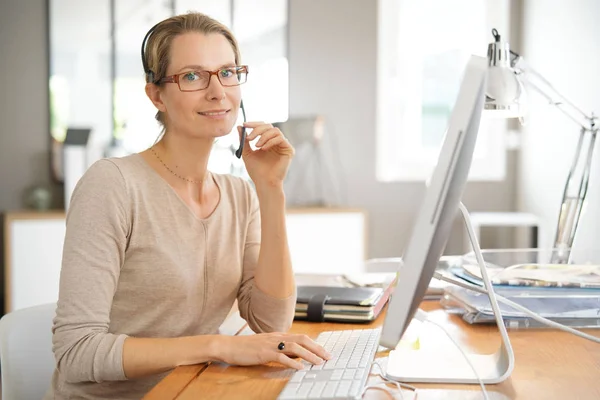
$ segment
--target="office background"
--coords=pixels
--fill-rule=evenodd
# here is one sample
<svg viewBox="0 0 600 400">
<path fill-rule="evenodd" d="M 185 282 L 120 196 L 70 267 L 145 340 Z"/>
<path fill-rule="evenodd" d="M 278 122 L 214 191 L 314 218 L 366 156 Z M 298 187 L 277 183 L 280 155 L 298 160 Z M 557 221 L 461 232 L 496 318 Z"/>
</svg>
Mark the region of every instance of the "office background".
<svg viewBox="0 0 600 400">
<path fill-rule="evenodd" d="M 424 182 L 378 182 L 375 171 L 376 159 L 375 119 L 376 115 L 377 1 L 353 0 L 289 0 L 289 114 L 323 113 L 335 127 L 338 139 L 337 143 L 347 189 L 344 206 L 363 208 L 368 212 L 368 257 L 400 256 L 425 188 Z M 0 169 L 0 210 L 22 209 L 24 190 L 35 184 L 46 184 L 53 188 L 56 201 L 61 198 L 61 189 L 51 181 L 49 169 L 48 44 L 46 0 L 1 0 L 0 5 Z M 584 110 L 600 110 L 600 92 L 593 89 L 600 86 L 600 27 L 595 16 L 600 15 L 600 3 L 593 0 L 579 0 L 569 3 L 558 0 L 512 0 L 510 4 L 511 26 L 511 45 L 542 73 Z M 520 148 L 507 150 L 506 179 L 494 182 L 469 182 L 463 200 L 470 211 L 527 211 L 538 215 L 547 226 L 539 246 L 546 247 L 552 244 L 555 222 L 566 176 L 578 133 L 570 122 L 556 111 L 533 113 L 527 127 L 519 128 Z M 600 209 L 589 205 L 575 245 L 595 247 L 599 236 Z M 600 204 L 600 163 L 596 156 L 588 200 Z M 447 249 L 449 253 L 462 251 L 463 239 L 458 228 Z M 344 70 L 336 80 L 325 74 L 315 74 L 316 69 L 323 71 L 339 66 L 340 60 L 344 61 Z M 494 236 L 495 247 L 512 247 L 515 239 L 508 234 Z M 542 107 L 543 100 L 532 97 L 533 107 Z M 347 77 L 359 77 L 349 86 Z"/>
</svg>

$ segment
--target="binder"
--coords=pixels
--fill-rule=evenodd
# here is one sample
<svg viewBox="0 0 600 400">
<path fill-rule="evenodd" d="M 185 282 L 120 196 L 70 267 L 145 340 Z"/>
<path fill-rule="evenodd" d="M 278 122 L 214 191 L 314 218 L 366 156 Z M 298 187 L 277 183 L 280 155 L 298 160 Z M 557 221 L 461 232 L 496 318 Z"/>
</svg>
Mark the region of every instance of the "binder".
<svg viewBox="0 0 600 400">
<path fill-rule="evenodd" d="M 392 288 L 390 284 L 387 288 L 377 287 L 345 287 L 323 286 L 297 286 L 297 301 L 295 313 L 295 319 L 316 322 L 330 321 L 334 322 L 370 322 L 377 318 L 389 298 Z"/>
</svg>

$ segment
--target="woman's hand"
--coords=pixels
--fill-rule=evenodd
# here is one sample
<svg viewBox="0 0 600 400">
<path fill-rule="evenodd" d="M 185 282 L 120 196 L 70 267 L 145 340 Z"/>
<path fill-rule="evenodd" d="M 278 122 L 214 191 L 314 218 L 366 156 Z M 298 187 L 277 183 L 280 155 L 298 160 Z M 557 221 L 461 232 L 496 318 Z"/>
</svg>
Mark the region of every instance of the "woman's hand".
<svg viewBox="0 0 600 400">
<path fill-rule="evenodd" d="M 297 357 L 314 364 L 320 364 L 331 357 L 322 347 L 305 335 L 297 334 L 271 333 L 260 334 L 239 336 L 222 336 L 223 341 L 220 350 L 220 355 L 219 360 L 232 365 L 248 366 L 251 365 L 260 365 L 272 362 L 277 362 L 285 366 L 301 370 L 304 366 L 300 361 L 292 359 Z M 283 350 L 279 349 L 280 342 L 284 344 Z"/>
<path fill-rule="evenodd" d="M 294 150 L 281 131 L 270 124 L 262 122 L 248 122 L 243 125 L 252 130 L 247 136 L 242 155 L 247 170 L 253 182 L 257 185 L 264 185 L 272 186 L 282 184 L 287 174 L 288 169 L 294 154 Z M 258 137 L 260 137 L 256 144 L 257 150 L 252 150 L 248 143 Z M 241 136 L 241 127 L 238 126 L 238 132 Z"/>
</svg>

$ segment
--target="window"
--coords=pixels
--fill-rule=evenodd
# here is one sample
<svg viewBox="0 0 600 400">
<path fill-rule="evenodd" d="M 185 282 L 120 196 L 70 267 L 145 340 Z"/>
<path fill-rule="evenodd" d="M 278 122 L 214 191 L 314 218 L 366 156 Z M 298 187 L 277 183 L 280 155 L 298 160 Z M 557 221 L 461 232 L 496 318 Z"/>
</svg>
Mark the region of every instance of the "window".
<svg viewBox="0 0 600 400">
<path fill-rule="evenodd" d="M 248 81 L 242 87 L 242 97 L 248 121 L 282 122 L 288 120 L 288 74 L 287 51 L 287 0 L 255 0 L 251 2 L 236 0 L 232 3 L 232 29 L 239 44 L 243 64 L 249 65 Z M 235 125 L 232 133 L 219 139 L 213 148 L 209 162 L 209 169 L 216 172 L 227 173 L 248 178 L 243 161 L 232 155 L 239 145 L 237 129 Z M 244 122 L 240 111 L 237 126 Z"/>
<path fill-rule="evenodd" d="M 115 66 L 113 125 L 113 136 L 118 142 L 124 153 L 139 152 L 151 146 L 159 136 L 161 128 L 154 118 L 156 109 L 145 93 L 145 79 L 140 56 L 140 51 L 143 38 L 149 29 L 157 22 L 171 16 L 173 12 L 169 3 L 161 0 L 147 0 L 134 4 L 127 2 L 115 2 L 115 51 L 114 58 Z"/>
<path fill-rule="evenodd" d="M 428 179 L 435 166 L 446 128 L 459 88 L 463 70 L 471 54 L 486 56 L 488 44 L 492 41 L 491 28 L 496 27 L 503 35 L 508 35 L 508 0 L 455 0 L 450 2 L 442 0 L 380 0 L 379 17 L 377 88 L 377 176 L 380 181 L 418 181 Z M 506 122 L 482 117 L 469 180 L 503 180 L 505 175 L 505 138 Z"/>
</svg>

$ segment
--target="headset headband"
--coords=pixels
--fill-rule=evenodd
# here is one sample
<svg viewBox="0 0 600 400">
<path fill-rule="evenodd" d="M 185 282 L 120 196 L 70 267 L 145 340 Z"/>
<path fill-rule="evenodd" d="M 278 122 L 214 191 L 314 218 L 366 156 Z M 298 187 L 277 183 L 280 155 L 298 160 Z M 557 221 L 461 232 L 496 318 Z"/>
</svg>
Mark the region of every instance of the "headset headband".
<svg viewBox="0 0 600 400">
<path fill-rule="evenodd" d="M 150 29 L 146 34 L 143 40 L 141 50 L 141 55 L 142 63 L 146 77 L 147 82 L 152 83 L 156 83 L 154 79 L 155 77 L 155 73 L 151 70 L 149 69 L 146 58 L 145 52 L 145 48 L 147 40 L 149 37 L 160 23 L 161 22 L 159 22 L 151 28 Z"/>
</svg>

